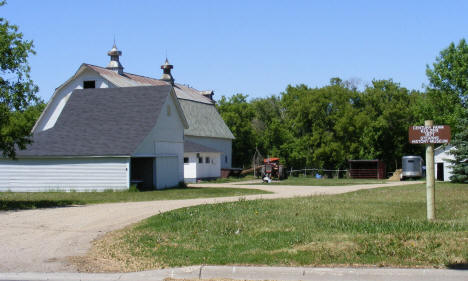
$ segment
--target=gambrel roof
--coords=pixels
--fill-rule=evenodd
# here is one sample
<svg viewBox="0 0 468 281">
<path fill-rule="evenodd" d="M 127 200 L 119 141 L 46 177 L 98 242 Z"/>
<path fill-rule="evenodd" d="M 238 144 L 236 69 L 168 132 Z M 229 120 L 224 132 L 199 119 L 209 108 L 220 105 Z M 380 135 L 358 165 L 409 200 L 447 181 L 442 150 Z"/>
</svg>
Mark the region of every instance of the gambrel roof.
<svg viewBox="0 0 468 281">
<path fill-rule="evenodd" d="M 190 136 L 208 137 L 228 139 L 234 139 L 235 137 L 227 126 L 215 107 L 214 101 L 203 95 L 212 91 L 199 91 L 191 87 L 182 84 L 174 83 L 173 87 L 177 97 L 181 103 L 186 118 L 189 124 L 189 129 L 185 130 L 184 134 Z M 109 86 L 122 87 L 153 86 L 170 85 L 168 82 L 158 79 L 138 75 L 125 72 L 121 75 L 109 69 L 89 64 L 82 64 L 77 72 L 68 80 L 56 89 L 55 94 L 59 91 L 74 79 L 86 69 L 91 69 L 112 84 Z"/>
<path fill-rule="evenodd" d="M 161 85 L 159 86 L 148 86 L 117 88 L 104 88 L 75 90 L 68 101 L 54 127 L 33 135 L 33 143 L 24 150 L 17 150 L 18 157 L 37 156 L 130 156 L 134 153 L 138 146 L 154 127 L 160 114 L 165 101 L 172 95 L 174 100 L 178 103 L 170 85 Z M 187 129 L 187 123 L 180 107 L 176 104 L 179 109 L 183 125 Z"/>
<path fill-rule="evenodd" d="M 134 74 L 129 73 L 125 72 L 121 75 L 111 70 L 101 67 L 89 64 L 83 64 L 90 68 L 98 73 L 107 80 L 113 84 L 118 87 L 124 87 L 141 86 L 150 85 L 155 86 L 162 85 L 166 85 L 171 84 L 165 81 L 157 79 Z M 202 92 L 182 84 L 174 83 L 174 89 L 178 98 L 181 99 L 189 100 L 212 105 L 214 102 L 208 98 L 202 95 Z"/>
<path fill-rule="evenodd" d="M 214 102 L 202 94 L 207 91 L 200 91 L 182 84 L 174 83 L 174 89 L 177 97 L 180 101 L 190 127 L 185 131 L 185 135 L 204 137 L 209 137 L 230 139 L 234 139 L 235 137 L 227 126 L 215 107 Z M 122 76 L 111 70 L 98 66 L 87 64 L 83 64 L 96 72 L 113 84 L 119 87 L 131 87 L 137 85 L 143 86 L 146 85 L 161 85 L 170 83 L 157 79 L 133 74 L 124 72 Z"/>
<path fill-rule="evenodd" d="M 224 122 L 224 121 L 220 116 L 215 106 L 203 103 L 195 102 L 189 100 L 179 99 L 179 101 L 184 112 L 187 117 L 189 128 L 185 130 L 184 134 L 187 135 L 201 137 L 209 137 L 229 139 L 235 139 L 232 133 Z"/>
</svg>

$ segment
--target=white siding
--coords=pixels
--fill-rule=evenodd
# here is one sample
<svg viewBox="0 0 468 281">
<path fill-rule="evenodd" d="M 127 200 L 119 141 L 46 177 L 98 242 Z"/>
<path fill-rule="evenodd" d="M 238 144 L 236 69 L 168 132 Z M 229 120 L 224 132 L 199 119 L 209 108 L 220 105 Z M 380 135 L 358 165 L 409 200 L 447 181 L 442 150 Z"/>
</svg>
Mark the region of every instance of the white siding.
<svg viewBox="0 0 468 281">
<path fill-rule="evenodd" d="M 221 152 L 221 168 L 232 168 L 232 140 L 228 139 L 205 137 L 185 136 L 185 139 L 192 142 L 211 148 Z"/>
<path fill-rule="evenodd" d="M 103 191 L 107 189 L 122 190 L 129 188 L 129 158 L 97 158 L 65 158 L 41 159 L 0 160 L 0 191 L 6 191 L 10 190 L 16 192 L 43 191 L 57 190 L 66 191 L 74 190 L 77 191 Z"/>
<path fill-rule="evenodd" d="M 101 77 L 100 75 L 93 71 L 88 69 L 84 71 L 73 80 L 67 85 L 54 94 L 55 96 L 50 102 L 50 103 L 40 119 L 34 132 L 38 132 L 43 131 L 53 127 L 58 119 L 71 94 L 74 89 L 83 89 L 83 81 L 94 80 L 96 88 L 108 88 L 109 86 L 106 80 Z"/>
<path fill-rule="evenodd" d="M 219 178 L 221 175 L 221 168 L 220 164 L 221 160 L 220 157 L 220 153 L 215 153 L 203 152 L 198 154 L 203 159 L 203 163 L 199 163 L 196 153 L 184 153 L 184 157 L 189 157 L 189 163 L 184 163 L 184 182 L 194 182 L 198 179 L 211 178 Z M 209 157 L 209 163 L 206 163 L 206 158 Z"/>
<path fill-rule="evenodd" d="M 440 147 L 435 150 L 434 161 L 435 174 L 437 177 L 437 169 L 438 163 L 443 163 L 444 172 L 444 181 L 450 181 L 450 177 L 452 176 L 452 164 L 447 160 L 453 160 L 455 159 L 454 155 L 448 153 L 455 148 L 451 146 L 446 146 L 444 147 Z"/>
<path fill-rule="evenodd" d="M 178 157 L 172 156 L 161 156 L 156 158 L 156 163 L 155 167 L 156 171 L 156 185 L 157 189 L 163 189 L 171 187 L 177 186 L 180 181 L 178 177 L 179 173 L 179 161 Z"/>
<path fill-rule="evenodd" d="M 197 178 L 197 165 L 195 161 L 196 157 L 195 158 L 195 154 L 189 154 L 185 153 L 184 155 L 185 157 L 189 157 L 189 163 L 184 163 L 184 181 L 187 182 L 195 182 Z"/>
<path fill-rule="evenodd" d="M 138 147 L 133 155 L 134 156 L 155 156 L 156 158 L 160 157 L 171 156 L 175 157 L 177 164 L 177 168 L 176 183 L 183 181 L 184 177 L 183 162 L 184 138 L 183 131 L 184 133 L 184 128 L 181 117 L 179 115 L 175 105 L 175 99 L 171 94 L 166 101 L 162 109 L 155 126 L 148 135 Z M 172 176 L 172 174 L 161 174 L 161 176 Z M 156 169 L 158 169 L 158 165 L 156 165 Z"/>
</svg>

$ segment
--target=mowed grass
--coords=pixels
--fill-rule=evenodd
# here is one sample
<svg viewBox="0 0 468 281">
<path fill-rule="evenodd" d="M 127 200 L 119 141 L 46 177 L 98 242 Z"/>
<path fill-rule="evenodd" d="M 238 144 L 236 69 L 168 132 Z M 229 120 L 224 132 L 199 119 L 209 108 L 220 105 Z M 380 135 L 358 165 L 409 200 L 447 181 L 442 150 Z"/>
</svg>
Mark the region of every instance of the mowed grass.
<svg viewBox="0 0 468 281">
<path fill-rule="evenodd" d="M 190 207 L 161 214 L 145 220 L 137 225 L 108 235 L 95 243 L 90 260 L 100 261 L 101 265 L 88 264 L 82 270 L 120 270 L 127 271 L 166 267 L 206 264 L 278 265 L 295 266 L 359 266 L 364 265 L 402 267 L 466 267 L 468 263 L 468 185 L 438 183 L 436 194 L 436 222 L 426 222 L 425 186 L 421 184 L 365 190 L 346 194 L 303 198 L 247 201 Z"/>
<path fill-rule="evenodd" d="M 11 210 L 58 207 L 63 207 L 73 205 L 79 205 L 118 202 L 131 202 L 142 201 L 165 200 L 190 199 L 195 198 L 222 197 L 269 193 L 265 191 L 253 189 L 223 188 L 174 188 L 170 189 L 139 192 L 119 191 L 89 192 L 30 192 L 26 193 L 18 192 L 0 192 L 0 210 Z"/>
<path fill-rule="evenodd" d="M 338 186 L 349 185 L 370 184 L 377 184 L 386 183 L 388 180 L 368 179 L 348 179 L 344 178 L 338 179 L 334 178 L 330 179 L 317 179 L 313 177 L 308 177 L 301 176 L 297 177 L 288 177 L 287 179 L 279 181 L 274 181 L 267 184 L 280 185 L 291 185 L 314 186 Z"/>
</svg>

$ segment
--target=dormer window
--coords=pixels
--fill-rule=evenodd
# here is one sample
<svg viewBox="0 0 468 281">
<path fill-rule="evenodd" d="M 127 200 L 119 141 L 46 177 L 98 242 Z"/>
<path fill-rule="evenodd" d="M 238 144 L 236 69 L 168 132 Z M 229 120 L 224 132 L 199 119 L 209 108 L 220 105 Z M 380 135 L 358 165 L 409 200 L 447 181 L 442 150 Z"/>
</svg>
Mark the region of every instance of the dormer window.
<svg viewBox="0 0 468 281">
<path fill-rule="evenodd" d="M 91 80 L 87 81 L 83 81 L 83 89 L 94 88 L 95 88 L 95 80 Z"/>
</svg>

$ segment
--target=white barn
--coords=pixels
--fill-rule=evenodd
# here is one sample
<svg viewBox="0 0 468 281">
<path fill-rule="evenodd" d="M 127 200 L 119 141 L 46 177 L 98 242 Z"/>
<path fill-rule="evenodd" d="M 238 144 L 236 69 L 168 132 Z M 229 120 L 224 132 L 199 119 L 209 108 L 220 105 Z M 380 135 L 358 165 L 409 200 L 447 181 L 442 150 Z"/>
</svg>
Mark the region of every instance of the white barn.
<svg viewBox="0 0 468 281">
<path fill-rule="evenodd" d="M 452 163 L 450 163 L 450 160 L 455 160 L 455 156 L 449 153 L 456 148 L 448 144 L 447 146 L 443 145 L 438 147 L 434 151 L 434 161 L 435 175 L 437 180 L 442 181 L 450 181 L 450 177 L 452 176 Z"/>
<path fill-rule="evenodd" d="M 0 191 L 45 191 L 52 190 L 101 191 L 109 189 L 124 190 L 134 183 L 144 187 L 155 187 L 159 189 L 175 186 L 183 179 L 184 130 L 189 127 L 174 90 L 171 85 L 141 87 L 75 90 L 67 97 L 67 101 L 53 125 L 46 130 L 36 130 L 33 136 L 33 143 L 25 150 L 17 151 L 18 160 L 0 159 Z"/>
<path fill-rule="evenodd" d="M 189 127 L 184 129 L 184 140 L 207 147 L 214 152 L 219 154 L 219 163 L 220 169 L 230 169 L 232 164 L 232 141 L 235 137 L 226 125 L 217 110 L 213 98 L 214 91 L 199 91 L 186 85 L 175 83 L 171 73 L 173 66 L 166 60 L 165 64 L 161 66 L 163 73 L 161 79 L 157 79 L 124 72 L 119 59 L 122 53 L 114 46 L 108 53 L 111 59 L 108 67 L 101 67 L 85 63 L 81 65 L 74 75 L 56 89 L 46 108 L 36 123 L 33 129 L 34 134 L 54 128 L 75 89 L 98 88 L 123 88 L 143 86 L 152 86 L 171 85 L 179 102 Z M 188 176 L 186 181 L 192 181 L 192 175 L 198 171 L 184 168 Z M 207 177 L 213 177 L 214 173 L 209 172 Z"/>
</svg>

